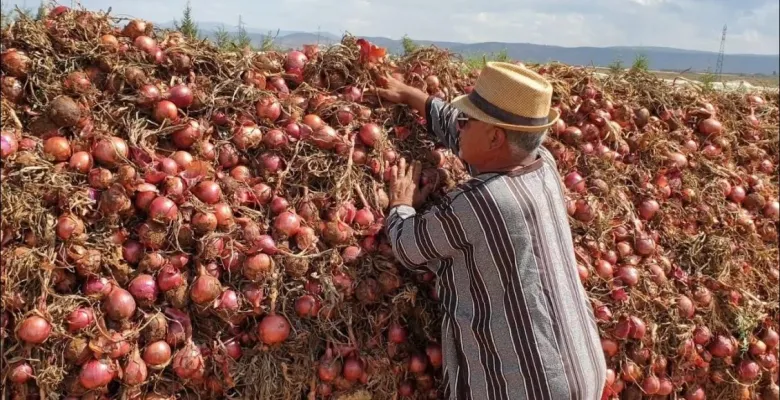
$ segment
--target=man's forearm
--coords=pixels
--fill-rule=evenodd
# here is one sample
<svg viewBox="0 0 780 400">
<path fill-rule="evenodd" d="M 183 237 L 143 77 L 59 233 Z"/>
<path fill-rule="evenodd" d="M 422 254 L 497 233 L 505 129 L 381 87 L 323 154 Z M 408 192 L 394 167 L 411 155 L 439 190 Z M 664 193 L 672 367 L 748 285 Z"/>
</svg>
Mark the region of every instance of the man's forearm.
<svg viewBox="0 0 780 400">
<path fill-rule="evenodd" d="M 426 116 L 426 103 L 429 96 L 424 92 L 416 88 L 408 85 L 402 93 L 402 102 L 407 105 L 418 111 L 419 114 L 424 117 Z"/>
</svg>

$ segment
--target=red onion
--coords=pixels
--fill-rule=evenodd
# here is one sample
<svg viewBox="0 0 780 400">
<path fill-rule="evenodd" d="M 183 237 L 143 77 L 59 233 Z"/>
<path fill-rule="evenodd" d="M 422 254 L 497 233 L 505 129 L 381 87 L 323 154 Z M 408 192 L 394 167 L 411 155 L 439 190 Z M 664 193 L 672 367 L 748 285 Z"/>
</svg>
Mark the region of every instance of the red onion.
<svg viewBox="0 0 780 400">
<path fill-rule="evenodd" d="M 389 341 L 393 343 L 400 344 L 405 343 L 407 339 L 407 332 L 404 327 L 397 323 L 394 323 L 389 326 L 387 333 L 387 337 Z"/>
<path fill-rule="evenodd" d="M 170 89 L 167 98 L 168 102 L 169 101 L 179 108 L 186 108 L 190 106 L 193 102 L 194 96 L 192 91 L 187 85 L 183 84 L 179 84 L 174 86 Z"/>
<path fill-rule="evenodd" d="M 16 333 L 19 339 L 29 344 L 40 344 L 46 341 L 51 333 L 52 327 L 50 323 L 41 317 L 33 315 L 24 319 L 18 324 Z"/>
<path fill-rule="evenodd" d="M 130 318 L 134 314 L 136 307 L 136 303 L 132 295 L 127 291 L 117 286 L 114 286 L 107 296 L 103 303 L 104 310 L 109 319 L 120 321 Z"/>
<path fill-rule="evenodd" d="M 308 60 L 307 56 L 302 52 L 295 50 L 288 52 L 286 57 L 284 65 L 286 70 L 289 70 L 295 68 L 303 69 Z"/>
<path fill-rule="evenodd" d="M 93 298 L 102 299 L 110 293 L 113 286 L 107 279 L 103 277 L 93 276 L 89 276 L 84 284 L 83 289 L 83 293 L 88 296 Z"/>
<path fill-rule="evenodd" d="M 710 136 L 717 136 L 721 134 L 723 129 L 722 124 L 717 120 L 712 118 L 708 118 L 699 122 L 698 129 L 702 134 Z"/>
<path fill-rule="evenodd" d="M 271 153 L 265 153 L 260 156 L 260 160 L 264 170 L 269 173 L 274 174 L 280 171 L 283 165 L 283 160 L 279 155 Z"/>
<path fill-rule="evenodd" d="M 737 368 L 737 374 L 740 381 L 747 383 L 753 382 L 759 377 L 761 373 L 761 369 L 758 364 L 753 361 L 745 359 L 741 361 Z"/>
<path fill-rule="evenodd" d="M 272 129 L 267 132 L 263 138 L 263 141 L 266 146 L 271 149 L 278 149 L 283 147 L 287 145 L 288 141 L 288 137 L 283 131 L 276 129 Z"/>
<path fill-rule="evenodd" d="M 246 258 L 243 263 L 243 275 L 247 280 L 258 282 L 264 280 L 270 273 L 273 267 L 273 261 L 267 254 L 261 253 L 256 254 Z"/>
<path fill-rule="evenodd" d="M 735 203 L 740 204 L 745 200 L 746 194 L 745 189 L 741 186 L 738 185 L 733 187 L 728 195 L 728 199 Z"/>
<path fill-rule="evenodd" d="M 645 220 L 652 220 L 656 213 L 660 208 L 658 202 L 653 199 L 648 199 L 639 204 L 638 211 L 641 218 Z"/>
<path fill-rule="evenodd" d="M 150 84 L 145 84 L 139 88 L 137 97 L 136 102 L 140 107 L 144 108 L 148 108 L 152 106 L 161 99 L 162 95 L 158 87 L 154 85 Z"/>
<path fill-rule="evenodd" d="M 693 335 L 693 342 L 699 345 L 704 345 L 708 343 L 712 336 L 710 329 L 705 326 L 699 326 L 694 329 Z"/>
<path fill-rule="evenodd" d="M 236 292 L 230 289 L 226 289 L 221 295 L 217 302 L 216 308 L 223 311 L 234 312 L 239 309 L 239 301 Z"/>
<path fill-rule="evenodd" d="M 56 228 L 56 234 L 60 239 L 65 241 L 82 236 L 85 232 L 85 227 L 83 221 L 73 214 L 63 214 L 58 218 Z"/>
<path fill-rule="evenodd" d="M 372 147 L 376 145 L 377 143 L 383 139 L 383 133 L 381 128 L 377 125 L 373 123 L 367 123 L 362 125 L 359 131 L 359 136 L 362 142 L 367 146 Z"/>
<path fill-rule="evenodd" d="M 692 301 L 686 296 L 682 295 L 677 298 L 677 302 L 678 310 L 681 317 L 689 319 L 693 317 L 695 312 L 695 307 Z"/>
<path fill-rule="evenodd" d="M 92 154 L 97 162 L 108 167 L 113 167 L 127 159 L 129 151 L 127 144 L 124 140 L 118 137 L 112 136 L 101 140 L 96 143 L 92 150 Z"/>
<path fill-rule="evenodd" d="M 12 366 L 9 374 L 8 375 L 8 380 L 16 384 L 20 385 L 26 383 L 29 379 L 33 377 L 33 370 L 29 363 L 25 361 L 21 361 L 16 363 Z"/>
<path fill-rule="evenodd" d="M 302 318 L 315 318 L 320 310 L 321 306 L 320 302 L 313 296 L 309 294 L 306 294 L 296 299 L 294 306 L 296 314 Z"/>
<path fill-rule="evenodd" d="M 146 364 L 140 355 L 138 348 L 135 348 L 132 354 L 126 362 L 122 372 L 123 372 L 122 377 L 124 383 L 131 386 L 140 385 L 146 381 L 148 373 Z"/>
<path fill-rule="evenodd" d="M 340 138 L 336 132 L 331 126 L 327 125 L 323 125 L 320 129 L 314 130 L 312 134 L 308 136 L 308 139 L 316 146 L 320 149 L 325 150 L 331 150 L 336 146 L 337 142 Z"/>
<path fill-rule="evenodd" d="M 202 138 L 203 133 L 200 124 L 195 120 L 188 120 L 182 128 L 175 131 L 171 134 L 171 139 L 178 149 L 188 149 L 196 142 Z M 177 159 L 177 163 L 184 169 L 188 165 L 183 165 Z M 189 159 L 191 163 L 192 158 L 190 155 Z"/>
<path fill-rule="evenodd" d="M 142 35 L 134 38 L 134 43 L 135 47 L 144 52 L 148 54 L 154 54 L 158 48 L 156 40 L 152 38 L 147 36 Z"/>
<path fill-rule="evenodd" d="M 190 341 L 180 350 L 174 355 L 172 363 L 174 372 L 180 379 L 201 379 L 205 373 L 205 366 L 203 356 L 199 348 Z"/>
<path fill-rule="evenodd" d="M 67 317 L 66 320 L 68 324 L 68 332 L 74 333 L 87 327 L 93 323 L 94 319 L 94 315 L 92 309 L 87 307 L 84 307 L 73 310 Z"/>
<path fill-rule="evenodd" d="M 166 222 L 166 223 L 174 221 L 178 216 L 178 208 L 173 201 L 166 197 L 159 196 L 150 203 L 148 213 L 149 211 L 149 217 L 154 220 L 160 222 Z"/>
<path fill-rule="evenodd" d="M 13 134 L 9 132 L 4 131 L 0 136 L 0 158 L 4 159 L 15 153 L 19 148 L 18 142 Z"/>
<path fill-rule="evenodd" d="M 731 356 L 734 352 L 736 350 L 731 340 L 724 336 L 719 335 L 708 345 L 707 350 L 713 355 L 711 356 L 722 358 Z"/>
<path fill-rule="evenodd" d="M 288 237 L 292 237 L 296 235 L 300 228 L 300 218 L 292 212 L 286 211 L 280 214 L 275 218 L 274 223 L 274 229 L 281 234 Z"/>
<path fill-rule="evenodd" d="M 220 201 L 221 195 L 221 188 L 216 182 L 212 181 L 201 181 L 191 189 L 192 192 L 197 198 L 205 203 L 210 204 L 214 204 Z"/>
<path fill-rule="evenodd" d="M 346 86 L 343 90 L 343 97 L 345 101 L 352 102 L 361 102 L 363 95 L 362 90 L 354 86 Z"/>
<path fill-rule="evenodd" d="M 155 104 L 152 115 L 154 120 L 159 123 L 162 123 L 166 121 L 177 122 L 179 118 L 178 113 L 178 109 L 176 105 L 172 102 L 168 100 L 162 100 Z"/>
<path fill-rule="evenodd" d="M 205 268 L 201 267 L 198 276 L 192 284 L 190 291 L 190 298 L 196 304 L 204 306 L 214 301 L 222 292 L 222 288 L 218 279 L 206 273 Z"/>
<path fill-rule="evenodd" d="M 629 266 L 625 266 L 618 269 L 617 278 L 619 278 L 624 285 L 630 286 L 634 286 L 638 283 L 639 279 L 639 274 L 636 268 Z"/>
<path fill-rule="evenodd" d="M 361 256 L 362 252 L 360 247 L 354 246 L 349 246 L 344 248 L 342 252 L 342 259 L 345 264 L 352 264 Z"/>
<path fill-rule="evenodd" d="M 54 136 L 44 140 L 43 150 L 47 159 L 57 162 L 66 161 L 70 158 L 72 153 L 70 144 L 67 139 L 61 136 Z"/>
<path fill-rule="evenodd" d="M 584 193 L 586 190 L 586 181 L 582 177 L 577 171 L 573 171 L 565 176 L 564 180 L 564 184 L 566 188 L 572 191 L 580 193 Z"/>
<path fill-rule="evenodd" d="M 180 287 L 184 283 L 184 279 L 178 269 L 176 269 L 173 265 L 169 264 L 162 268 L 157 277 L 157 285 L 159 289 L 165 292 Z"/>
<path fill-rule="evenodd" d="M 114 377 L 115 370 L 111 363 L 106 360 L 96 360 L 92 359 L 83 365 L 79 374 L 79 383 L 88 390 L 95 389 L 108 385 Z"/>
<path fill-rule="evenodd" d="M 258 338 L 259 340 L 268 345 L 274 345 L 284 342 L 289 336 L 291 329 L 290 325 L 286 318 L 279 315 L 272 314 L 265 316 L 258 326 L 257 330 Z"/>
<path fill-rule="evenodd" d="M 122 251 L 123 257 L 127 262 L 131 264 L 135 264 L 139 263 L 143 255 L 143 245 L 137 241 L 131 240 L 127 240 L 123 245 Z"/>
<path fill-rule="evenodd" d="M 266 119 L 272 122 L 276 121 L 281 115 L 282 110 L 279 102 L 273 96 L 267 96 L 262 98 L 257 102 L 256 107 L 256 116 L 262 119 Z"/>
<path fill-rule="evenodd" d="M 766 328 L 761 338 L 761 339 L 766 345 L 769 349 L 773 349 L 777 347 L 780 342 L 780 338 L 777 332 L 770 328 Z"/>
</svg>

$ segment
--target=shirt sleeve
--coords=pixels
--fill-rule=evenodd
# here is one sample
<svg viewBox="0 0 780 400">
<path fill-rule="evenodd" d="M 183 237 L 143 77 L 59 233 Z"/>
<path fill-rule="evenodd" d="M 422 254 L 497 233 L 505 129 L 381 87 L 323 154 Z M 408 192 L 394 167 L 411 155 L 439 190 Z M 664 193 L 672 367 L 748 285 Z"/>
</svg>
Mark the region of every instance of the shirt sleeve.
<svg viewBox="0 0 780 400">
<path fill-rule="evenodd" d="M 450 246 L 449 237 L 442 221 L 451 220 L 454 216 L 449 205 L 435 207 L 424 213 L 418 214 L 413 207 L 402 205 L 391 209 L 387 218 L 387 233 L 394 253 L 398 261 L 409 269 L 418 270 L 426 268 L 436 272 L 435 267 L 429 264 L 430 261 L 450 258 L 455 250 Z"/>
<path fill-rule="evenodd" d="M 457 126 L 457 119 L 460 112 L 450 104 L 436 97 L 430 96 L 426 103 L 426 114 L 427 128 L 438 140 L 443 145 L 450 149 L 458 155 L 459 137 Z"/>
</svg>

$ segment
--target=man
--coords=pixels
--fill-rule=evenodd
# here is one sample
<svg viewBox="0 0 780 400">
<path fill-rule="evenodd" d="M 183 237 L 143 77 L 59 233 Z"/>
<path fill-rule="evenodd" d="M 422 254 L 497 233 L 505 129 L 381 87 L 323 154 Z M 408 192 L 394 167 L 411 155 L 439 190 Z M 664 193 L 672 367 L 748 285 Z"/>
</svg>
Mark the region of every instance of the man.
<svg viewBox="0 0 780 400">
<path fill-rule="evenodd" d="M 385 223 L 397 260 L 412 269 L 427 268 L 437 274 L 439 295 L 444 312 L 443 331 L 445 397 L 452 399 L 578 399 L 600 400 L 607 371 L 590 303 L 578 275 L 563 191 L 552 154 L 541 146 L 548 128 L 555 123 L 560 114 L 551 107 L 552 86 L 541 76 L 530 70 L 513 64 L 493 62 L 484 67 L 472 93 L 455 99 L 451 105 L 389 77 L 376 92 L 387 101 L 407 104 L 425 116 L 430 131 L 466 163 L 474 178 L 447 195 L 442 203 L 419 215 L 414 208 L 432 189 L 428 187 L 417 189 L 421 168 L 418 162 L 408 167 L 403 159 L 391 171 L 390 209 Z"/>
</svg>

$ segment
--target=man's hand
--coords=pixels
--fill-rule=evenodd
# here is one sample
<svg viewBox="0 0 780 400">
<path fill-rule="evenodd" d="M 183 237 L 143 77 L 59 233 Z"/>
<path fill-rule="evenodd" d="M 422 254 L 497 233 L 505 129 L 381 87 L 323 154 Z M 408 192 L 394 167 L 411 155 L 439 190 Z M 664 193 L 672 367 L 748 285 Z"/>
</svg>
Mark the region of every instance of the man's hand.
<svg viewBox="0 0 780 400">
<path fill-rule="evenodd" d="M 377 81 L 380 86 L 376 87 L 376 93 L 385 100 L 395 103 L 404 103 L 406 99 L 406 94 L 409 90 L 409 86 L 389 75 L 378 77 Z"/>
<path fill-rule="evenodd" d="M 425 200 L 430 194 L 436 186 L 436 182 L 430 182 L 421 188 L 417 188 L 420 181 L 422 167 L 420 162 L 416 161 L 407 167 L 406 159 L 401 158 L 397 166 L 385 167 L 390 169 L 390 191 L 389 195 L 390 201 L 390 208 L 400 205 L 407 205 L 416 208 L 423 204 Z"/>
<path fill-rule="evenodd" d="M 379 86 L 374 88 L 374 92 L 382 99 L 395 103 L 405 104 L 413 108 L 421 115 L 425 115 L 425 106 L 428 96 L 426 93 L 414 87 L 410 86 L 388 74 L 386 74 L 375 78 Z"/>
</svg>

